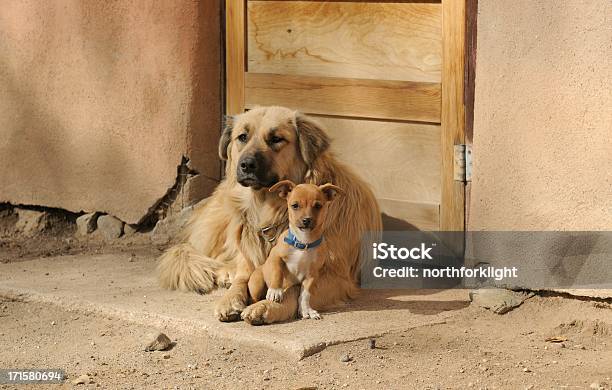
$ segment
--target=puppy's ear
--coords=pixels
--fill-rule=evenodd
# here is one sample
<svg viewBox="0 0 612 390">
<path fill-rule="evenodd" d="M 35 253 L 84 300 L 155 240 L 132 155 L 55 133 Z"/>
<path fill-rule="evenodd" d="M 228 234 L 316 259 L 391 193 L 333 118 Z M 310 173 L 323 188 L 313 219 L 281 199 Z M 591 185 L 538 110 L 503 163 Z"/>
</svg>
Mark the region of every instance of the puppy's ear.
<svg viewBox="0 0 612 390">
<path fill-rule="evenodd" d="M 321 126 L 317 122 L 305 115 L 298 112 L 296 115 L 296 128 L 299 147 L 302 158 L 308 166 L 311 166 L 314 162 L 324 151 L 328 149 L 330 142 L 329 138 Z"/>
<path fill-rule="evenodd" d="M 339 195 L 344 195 L 344 190 L 330 183 L 328 183 L 319 186 L 319 190 L 324 193 L 326 197 L 328 202 L 333 200 Z"/>
<path fill-rule="evenodd" d="M 284 180 L 276 183 L 276 184 L 269 188 L 269 192 L 279 192 L 279 197 L 283 198 L 287 198 L 288 194 L 293 190 L 296 185 L 292 181 L 288 180 Z"/>
<path fill-rule="evenodd" d="M 235 122 L 234 117 L 230 116 L 225 116 L 223 126 L 223 130 L 219 142 L 219 155 L 222 160 L 228 160 L 228 149 L 230 145 L 232 139 L 231 135 L 234 123 Z"/>
</svg>

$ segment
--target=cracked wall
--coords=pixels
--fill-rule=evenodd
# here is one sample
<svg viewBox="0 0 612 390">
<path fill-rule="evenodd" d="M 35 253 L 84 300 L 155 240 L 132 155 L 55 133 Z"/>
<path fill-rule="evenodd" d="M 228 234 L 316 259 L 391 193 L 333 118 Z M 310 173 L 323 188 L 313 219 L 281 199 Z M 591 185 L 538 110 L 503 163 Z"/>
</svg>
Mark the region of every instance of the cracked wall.
<svg viewBox="0 0 612 390">
<path fill-rule="evenodd" d="M 128 223 L 139 223 L 148 212 L 177 182 L 177 167 L 185 156 L 189 156 L 191 168 L 199 172 L 183 189 L 183 198 L 191 202 L 207 196 L 218 182 L 220 170 L 217 151 L 221 102 L 220 91 L 220 2 L 177 1 L 152 3 L 148 1 L 83 2 L 74 0 L 60 2 L 12 1 L 0 8 L 0 166 L 0 202 L 61 208 L 72 211 L 100 211 L 114 215 Z"/>
</svg>

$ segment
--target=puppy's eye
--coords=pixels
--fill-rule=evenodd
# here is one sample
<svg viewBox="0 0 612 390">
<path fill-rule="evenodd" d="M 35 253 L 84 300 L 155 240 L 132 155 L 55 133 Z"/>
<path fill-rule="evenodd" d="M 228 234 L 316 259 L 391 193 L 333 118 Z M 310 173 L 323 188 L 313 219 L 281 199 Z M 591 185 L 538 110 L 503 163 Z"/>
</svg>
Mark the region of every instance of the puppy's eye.
<svg viewBox="0 0 612 390">
<path fill-rule="evenodd" d="M 313 207 L 316 209 L 320 209 L 322 208 L 322 204 L 320 203 L 315 203 Z"/>
<path fill-rule="evenodd" d="M 277 136 L 272 136 L 269 141 L 272 144 L 277 144 L 282 142 L 285 140 L 281 137 Z"/>
<path fill-rule="evenodd" d="M 299 208 L 299 204 L 297 203 L 293 203 L 291 206 L 291 208 L 295 210 Z"/>
<path fill-rule="evenodd" d="M 243 134 L 240 134 L 237 138 L 240 142 L 245 143 L 246 143 L 248 139 L 248 135 L 245 133 L 241 133 Z"/>
</svg>

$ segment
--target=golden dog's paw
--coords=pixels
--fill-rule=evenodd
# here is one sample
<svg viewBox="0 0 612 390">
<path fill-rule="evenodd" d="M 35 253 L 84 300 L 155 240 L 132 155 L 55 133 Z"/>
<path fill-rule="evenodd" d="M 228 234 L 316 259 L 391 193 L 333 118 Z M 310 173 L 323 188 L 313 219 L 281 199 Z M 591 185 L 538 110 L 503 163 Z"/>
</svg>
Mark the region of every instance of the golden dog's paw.
<svg viewBox="0 0 612 390">
<path fill-rule="evenodd" d="M 229 289 L 231 286 L 232 285 L 230 280 L 228 279 L 226 280 L 219 280 L 217 281 L 217 285 L 220 289 L 221 288 Z"/>
<path fill-rule="evenodd" d="M 217 303 L 214 311 L 215 315 L 220 321 L 224 322 L 228 322 L 239 321 L 241 313 L 245 309 L 246 305 L 240 296 L 228 296 L 226 295 L 220 299 Z"/>
<path fill-rule="evenodd" d="M 283 289 L 281 288 L 269 288 L 266 294 L 266 299 L 272 301 L 277 302 L 281 302 L 283 298 Z"/>
<path fill-rule="evenodd" d="M 224 272 L 219 275 L 217 275 L 216 281 L 216 285 L 221 288 L 225 288 L 227 289 L 232 286 L 231 285 L 231 279 L 229 273 L 225 272 Z"/>
<path fill-rule="evenodd" d="M 241 316 L 244 321 L 252 325 L 262 325 L 266 323 L 270 301 L 260 301 L 249 306 L 243 310 Z"/>
</svg>

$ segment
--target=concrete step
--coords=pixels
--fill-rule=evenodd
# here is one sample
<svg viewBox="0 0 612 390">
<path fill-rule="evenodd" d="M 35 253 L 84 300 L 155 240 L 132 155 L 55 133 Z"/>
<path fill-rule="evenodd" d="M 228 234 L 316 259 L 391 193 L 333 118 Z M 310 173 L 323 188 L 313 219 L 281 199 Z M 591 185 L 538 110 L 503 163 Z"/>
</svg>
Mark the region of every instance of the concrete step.
<svg viewBox="0 0 612 390">
<path fill-rule="evenodd" d="M 138 324 L 185 332 L 205 332 L 209 337 L 229 339 L 245 345 L 269 348 L 299 359 L 322 350 L 327 346 L 443 322 L 470 304 L 467 290 L 363 290 L 357 299 L 337 309 L 322 313 L 323 320 L 298 320 L 286 323 L 255 327 L 242 322 L 221 323 L 213 315 L 214 302 L 224 291 L 218 291 L 202 296 L 196 294 L 161 290 L 155 280 L 155 259 L 151 257 L 139 257 L 132 259 L 129 254 L 104 254 L 100 255 L 80 255 L 38 259 L 0 265 L 0 294 L 17 299 L 53 303 L 66 310 L 89 311 Z"/>
</svg>

